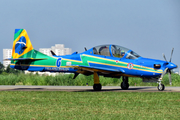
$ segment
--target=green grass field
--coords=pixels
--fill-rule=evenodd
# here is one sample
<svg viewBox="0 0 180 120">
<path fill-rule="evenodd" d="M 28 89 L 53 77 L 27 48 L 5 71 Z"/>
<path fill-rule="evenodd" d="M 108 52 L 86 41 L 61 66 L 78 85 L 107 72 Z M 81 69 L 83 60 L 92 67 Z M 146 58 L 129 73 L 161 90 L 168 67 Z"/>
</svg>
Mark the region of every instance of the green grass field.
<svg viewBox="0 0 180 120">
<path fill-rule="evenodd" d="M 167 92 L 169 93 L 163 92 L 157 92 L 153 93 L 143 92 L 72 92 L 50 91 L 18 91 L 0 91 L 0 119 L 9 119 L 13 120 L 18 119 L 36 120 L 47 119 L 79 119 L 110 119 L 117 120 L 122 119 L 126 120 L 131 119 L 143 119 L 141 120 L 150 119 L 156 119 L 160 120 L 171 119 L 176 120 L 180 119 L 180 93 L 176 92 Z"/>
<path fill-rule="evenodd" d="M 94 84 L 93 75 L 88 76 L 80 75 L 75 79 L 73 79 L 74 75 L 75 74 L 60 74 L 56 76 L 47 76 L 43 75 L 41 76 L 37 74 L 26 74 L 20 73 L 22 74 L 0 74 L 0 85 L 47 85 L 66 86 L 86 86 L 86 82 L 87 83 L 91 86 Z M 103 86 L 119 86 L 122 81 L 122 79 L 116 78 L 109 78 L 101 76 L 100 77 L 100 82 L 102 85 Z M 141 78 L 137 78 L 129 77 L 129 82 L 130 86 L 157 86 L 157 83 L 144 83 Z M 176 74 L 172 74 L 172 86 L 180 86 L 180 75 Z M 163 81 L 162 83 L 166 86 L 170 86 L 169 83 L 169 78 L 167 74 L 163 77 Z"/>
</svg>

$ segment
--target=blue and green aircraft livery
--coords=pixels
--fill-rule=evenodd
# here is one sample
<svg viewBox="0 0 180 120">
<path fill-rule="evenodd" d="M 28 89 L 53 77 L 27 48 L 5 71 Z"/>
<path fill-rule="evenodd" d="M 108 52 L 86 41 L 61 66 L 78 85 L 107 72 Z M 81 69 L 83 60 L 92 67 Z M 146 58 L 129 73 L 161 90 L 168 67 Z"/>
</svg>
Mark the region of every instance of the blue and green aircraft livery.
<svg viewBox="0 0 180 120">
<path fill-rule="evenodd" d="M 29 38 L 27 33 L 25 29 L 15 29 L 12 53 L 12 58 L 7 59 L 12 61 L 10 67 L 21 70 L 35 71 L 46 72 L 44 71 L 57 72 L 66 72 L 75 73 L 75 75 L 82 74 L 86 75 L 90 75 L 95 73 L 99 76 L 101 75 L 107 77 L 114 77 L 119 78 L 122 76 L 131 77 L 152 78 L 160 77 L 164 70 L 167 68 L 170 70 L 176 68 L 177 66 L 170 62 L 152 59 L 144 58 L 139 55 L 133 51 L 124 47 L 116 45 L 100 45 L 92 48 L 81 53 L 74 52 L 74 53 L 70 55 L 66 55 L 58 56 L 54 54 L 51 56 L 46 55 L 34 49 Z"/>
</svg>

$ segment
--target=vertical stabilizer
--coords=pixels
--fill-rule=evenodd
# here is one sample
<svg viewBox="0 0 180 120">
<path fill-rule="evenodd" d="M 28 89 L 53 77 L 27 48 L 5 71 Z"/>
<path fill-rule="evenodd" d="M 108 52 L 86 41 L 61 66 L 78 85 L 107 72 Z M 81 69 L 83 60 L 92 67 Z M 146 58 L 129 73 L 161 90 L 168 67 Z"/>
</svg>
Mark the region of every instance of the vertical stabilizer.
<svg viewBox="0 0 180 120">
<path fill-rule="evenodd" d="M 33 50 L 33 47 L 27 33 L 25 29 L 15 29 L 14 38 L 12 52 L 12 59 L 23 58 L 25 57 L 23 56 Z"/>
</svg>

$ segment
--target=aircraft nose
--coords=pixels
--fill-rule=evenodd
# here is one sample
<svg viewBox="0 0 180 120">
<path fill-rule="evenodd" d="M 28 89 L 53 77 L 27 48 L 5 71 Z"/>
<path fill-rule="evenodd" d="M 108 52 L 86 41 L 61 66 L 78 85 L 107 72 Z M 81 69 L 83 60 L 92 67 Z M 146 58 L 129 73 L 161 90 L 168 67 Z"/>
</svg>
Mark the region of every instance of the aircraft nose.
<svg viewBox="0 0 180 120">
<path fill-rule="evenodd" d="M 166 66 L 170 69 L 173 69 L 179 67 L 173 63 L 169 62 L 170 63 Z"/>
</svg>

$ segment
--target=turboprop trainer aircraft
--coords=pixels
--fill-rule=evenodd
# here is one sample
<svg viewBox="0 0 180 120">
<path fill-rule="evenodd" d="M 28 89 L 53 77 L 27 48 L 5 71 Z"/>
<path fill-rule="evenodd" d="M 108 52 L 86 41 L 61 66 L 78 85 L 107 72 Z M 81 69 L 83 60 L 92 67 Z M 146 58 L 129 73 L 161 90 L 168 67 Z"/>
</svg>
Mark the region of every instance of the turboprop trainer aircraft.
<svg viewBox="0 0 180 120">
<path fill-rule="evenodd" d="M 12 53 L 12 58 L 6 59 L 7 60 L 11 60 L 11 64 L 10 67 L 21 70 L 35 71 L 46 72 L 44 71 L 57 72 L 67 72 L 74 73 L 74 80 L 79 74 L 88 75 L 94 75 L 94 82 L 93 89 L 98 92 L 102 87 L 99 80 L 99 76 L 118 78 L 122 77 L 123 82 L 121 84 L 121 88 L 125 90 L 129 88 L 128 77 L 138 77 L 142 78 L 144 82 L 149 80 L 149 82 L 154 81 L 158 82 L 158 90 L 163 91 L 165 87 L 161 82 L 164 75 L 168 72 L 169 74 L 169 80 L 171 85 L 171 70 L 178 66 L 171 62 L 172 55 L 174 50 L 172 50 L 170 61 L 168 62 L 164 55 L 165 61 L 145 58 L 142 57 L 133 51 L 124 47 L 112 44 L 108 45 L 102 45 L 94 47 L 88 50 L 85 49 L 85 52 L 80 53 L 74 52 L 73 54 L 69 55 L 60 56 L 56 56 L 53 51 L 51 51 L 53 56 L 48 56 L 34 49 L 29 38 L 27 33 L 25 29 L 15 29 L 14 39 Z"/>
</svg>

